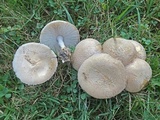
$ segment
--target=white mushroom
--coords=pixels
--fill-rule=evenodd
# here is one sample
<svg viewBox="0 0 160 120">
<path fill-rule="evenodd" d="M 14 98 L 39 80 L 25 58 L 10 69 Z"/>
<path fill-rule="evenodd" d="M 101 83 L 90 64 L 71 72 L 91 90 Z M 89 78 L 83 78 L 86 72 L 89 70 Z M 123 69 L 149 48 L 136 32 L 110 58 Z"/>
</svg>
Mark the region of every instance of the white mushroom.
<svg viewBox="0 0 160 120">
<path fill-rule="evenodd" d="M 78 71 L 78 81 L 82 89 L 87 92 L 87 93 L 93 97 L 101 99 L 110 98 L 115 96 L 124 90 L 126 86 L 126 73 L 125 68 L 121 61 L 115 59 L 109 55 L 108 54 L 100 53 L 101 54 L 96 54 L 90 57 L 86 60 L 83 63 L 80 67 Z"/>
<path fill-rule="evenodd" d="M 71 54 L 70 49 L 71 47 L 75 47 L 78 42 L 79 42 L 80 38 L 79 32 L 75 26 L 68 22 L 60 20 L 56 20 L 49 23 L 42 29 L 40 36 L 40 43 L 44 44 L 48 46 L 54 51 L 59 54 L 59 56 L 62 60 L 62 62 L 70 61 L 70 58 Z"/>
<path fill-rule="evenodd" d="M 132 63 L 127 66 L 126 65 L 127 77 L 127 83 L 126 90 L 130 92 L 138 92 L 145 87 L 151 78 L 152 74 L 152 70 L 149 64 L 145 61 L 141 59 L 137 58 L 138 59 L 135 59 Z"/>
<path fill-rule="evenodd" d="M 72 55 L 71 59 L 72 65 L 74 69 L 78 70 L 81 65 L 86 59 L 95 54 L 100 53 L 102 52 L 102 48 L 101 43 L 96 40 L 91 38 L 86 38 L 88 39 L 85 39 L 78 43 L 75 49 L 75 50 Z"/>
<path fill-rule="evenodd" d="M 145 60 L 146 58 L 146 53 L 144 47 L 138 42 L 133 40 L 129 40 L 135 47 L 135 48 L 137 52 L 137 56 L 136 54 L 137 58 L 139 58 Z"/>
<path fill-rule="evenodd" d="M 38 43 L 26 43 L 28 44 L 24 44 L 18 48 L 14 56 L 13 62 L 12 63 L 14 71 L 17 77 L 24 83 L 30 85 L 34 85 L 43 83 L 51 78 L 52 76 L 55 72 L 57 68 L 58 62 L 57 64 L 57 59 L 55 54 L 48 46 Z"/>
<path fill-rule="evenodd" d="M 137 53 L 135 48 L 133 44 L 128 40 L 121 38 L 110 38 L 110 39 L 105 41 L 103 45 L 103 52 L 106 53 L 119 60 L 121 60 L 124 65 L 127 65 L 132 62 L 134 58 L 135 58 Z"/>
</svg>

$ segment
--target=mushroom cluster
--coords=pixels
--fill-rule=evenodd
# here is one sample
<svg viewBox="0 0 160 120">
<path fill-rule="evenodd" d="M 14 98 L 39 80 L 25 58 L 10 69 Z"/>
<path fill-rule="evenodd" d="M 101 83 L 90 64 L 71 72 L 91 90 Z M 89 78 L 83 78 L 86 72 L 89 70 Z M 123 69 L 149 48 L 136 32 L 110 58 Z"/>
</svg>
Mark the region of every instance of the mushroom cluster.
<svg viewBox="0 0 160 120">
<path fill-rule="evenodd" d="M 101 44 L 96 40 L 90 38 L 88 39 L 82 40 L 82 41 L 78 43 L 73 54 L 72 55 L 71 60 L 73 68 L 75 68 L 78 72 L 78 81 L 82 89 L 87 92 L 87 93 L 93 97 L 101 99 L 114 97 L 115 96 L 122 92 L 124 89 L 130 92 L 138 92 L 147 84 L 150 79 L 152 75 L 152 71 L 151 68 L 147 62 L 145 61 L 146 57 L 146 53 L 144 48 L 141 44 L 136 41 L 123 39 L 124 38 L 111 38 L 105 41 L 103 45 L 101 47 Z"/>
<path fill-rule="evenodd" d="M 14 71 L 17 77 L 24 83 L 30 85 L 34 85 L 41 84 L 45 82 L 51 78 L 56 71 L 58 64 L 57 55 L 58 53 L 58 57 L 62 60 L 63 63 L 69 61 L 70 61 L 71 54 L 70 50 L 71 48 L 76 46 L 80 39 L 79 31 L 77 29 L 74 25 L 68 22 L 60 20 L 56 20 L 49 23 L 42 29 L 40 36 L 40 43 L 35 43 L 33 42 L 24 44 L 18 48 L 14 56 L 12 64 L 13 68 Z"/>
<path fill-rule="evenodd" d="M 26 84 L 31 85 L 41 84 L 50 79 L 56 71 L 58 64 L 57 55 L 62 61 L 62 63 L 70 61 L 74 69 L 78 70 L 78 81 L 82 89 L 86 92 L 93 97 L 100 99 L 110 98 L 115 96 L 122 92 L 124 89 L 130 92 L 138 92 L 146 86 L 152 75 L 152 71 L 150 65 L 145 61 L 146 57 L 146 53 L 144 48 L 141 44 L 136 41 L 132 40 L 128 40 L 121 38 L 111 38 L 105 41 L 102 46 L 99 41 L 92 38 L 87 38 L 81 41 L 80 42 L 80 37 L 79 32 L 75 26 L 68 22 L 60 20 L 56 20 L 49 23 L 42 29 L 40 36 L 40 43 L 35 43 L 33 42 L 24 44 L 18 48 L 16 52 L 12 63 L 14 71 L 16 75 L 22 82 Z M 76 48 L 72 54 L 71 52 L 71 48 Z"/>
</svg>

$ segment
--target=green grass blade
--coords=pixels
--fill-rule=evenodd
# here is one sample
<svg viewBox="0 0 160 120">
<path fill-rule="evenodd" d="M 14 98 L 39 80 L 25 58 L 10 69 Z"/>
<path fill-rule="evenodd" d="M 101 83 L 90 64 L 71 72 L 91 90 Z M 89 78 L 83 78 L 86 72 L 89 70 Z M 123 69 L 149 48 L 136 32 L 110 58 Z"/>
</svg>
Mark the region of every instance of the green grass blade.
<svg viewBox="0 0 160 120">
<path fill-rule="evenodd" d="M 62 6 L 66 13 L 68 21 L 73 24 L 74 24 L 73 20 L 71 16 L 66 7 L 62 4 Z"/>
</svg>

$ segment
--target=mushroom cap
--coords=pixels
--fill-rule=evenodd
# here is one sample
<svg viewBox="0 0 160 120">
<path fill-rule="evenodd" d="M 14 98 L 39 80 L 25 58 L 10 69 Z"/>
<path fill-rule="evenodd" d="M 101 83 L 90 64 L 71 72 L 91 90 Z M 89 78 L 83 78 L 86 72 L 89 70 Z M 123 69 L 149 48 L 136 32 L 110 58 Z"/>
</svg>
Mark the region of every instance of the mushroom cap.
<svg viewBox="0 0 160 120">
<path fill-rule="evenodd" d="M 146 52 L 143 46 L 138 42 L 133 40 L 129 40 L 135 47 L 135 48 L 137 52 L 137 58 L 139 58 L 145 60 L 146 58 Z"/>
<path fill-rule="evenodd" d="M 34 85 L 43 83 L 51 78 L 52 76 L 55 72 L 57 68 L 58 62 L 57 64 L 57 59 L 55 53 L 47 46 L 39 43 L 35 43 L 34 42 L 30 43 L 24 44 L 18 48 L 14 56 L 13 63 L 12 61 L 13 69 L 17 77 L 24 83 L 30 85 Z"/>
<path fill-rule="evenodd" d="M 83 63 L 80 67 L 78 71 L 78 81 L 82 89 L 87 92 L 87 93 L 93 97 L 101 99 L 110 98 L 115 96 L 124 90 L 126 86 L 126 73 L 125 68 L 121 61 L 116 59 L 107 54 L 101 53 L 100 54 L 96 54 L 90 57 L 86 60 Z"/>
<path fill-rule="evenodd" d="M 72 47 L 77 46 L 75 45 L 79 42 L 80 38 L 79 32 L 76 27 L 72 24 L 68 22 L 60 20 L 55 20 L 57 21 L 53 21 L 47 24 L 42 30 L 40 36 L 40 43 L 44 44 L 50 47 L 53 51 L 58 52 L 61 50 L 61 49 L 57 41 L 57 37 L 61 36 L 63 37 L 63 41 L 66 47 Z"/>
<path fill-rule="evenodd" d="M 91 38 L 86 38 L 88 39 L 85 39 L 80 42 L 79 42 L 75 48 L 75 50 L 72 55 L 71 58 L 72 65 L 74 69 L 78 70 L 79 68 L 86 59 L 95 54 L 100 53 L 102 52 L 102 48 L 101 43 L 96 40 Z"/>
<path fill-rule="evenodd" d="M 104 42 L 103 47 L 103 52 L 106 53 L 119 60 L 121 60 L 124 65 L 127 65 L 132 62 L 135 57 L 137 53 L 135 48 L 133 44 L 128 40 L 121 38 L 110 38 L 110 39 Z"/>
<path fill-rule="evenodd" d="M 152 74 L 152 70 L 149 64 L 145 61 L 141 59 L 137 58 L 132 62 L 132 63 L 126 66 L 127 76 L 127 83 L 126 90 L 130 92 L 138 92 L 146 85 L 147 85 L 148 82 L 151 78 Z"/>
</svg>

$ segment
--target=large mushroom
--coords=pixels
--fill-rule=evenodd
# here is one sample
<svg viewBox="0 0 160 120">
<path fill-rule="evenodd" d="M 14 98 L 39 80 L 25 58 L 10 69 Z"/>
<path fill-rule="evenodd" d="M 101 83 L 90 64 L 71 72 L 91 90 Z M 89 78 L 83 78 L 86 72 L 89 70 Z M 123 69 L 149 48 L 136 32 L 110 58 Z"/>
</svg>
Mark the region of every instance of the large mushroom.
<svg viewBox="0 0 160 120">
<path fill-rule="evenodd" d="M 96 40 L 91 38 L 86 38 L 88 39 L 85 39 L 78 43 L 72 55 L 71 59 L 72 65 L 74 69 L 78 70 L 81 65 L 86 59 L 95 54 L 103 52 L 102 51 L 102 47 L 100 42 Z"/>
<path fill-rule="evenodd" d="M 110 56 L 110 55 L 103 53 L 99 53 L 101 54 L 96 54 L 90 57 L 86 60 L 83 63 L 80 67 L 78 71 L 78 81 L 82 89 L 87 92 L 87 93 L 93 97 L 101 99 L 110 98 L 115 96 L 124 90 L 126 86 L 126 71 L 124 66 L 120 60 L 117 60 Z"/>
<path fill-rule="evenodd" d="M 130 92 L 138 92 L 145 87 L 151 78 L 152 74 L 152 71 L 150 65 L 145 61 L 141 59 L 138 58 L 133 61 L 133 62 L 126 66 L 127 76 L 127 83 L 126 90 Z"/>
<path fill-rule="evenodd" d="M 55 52 L 59 54 L 59 56 L 62 60 L 62 62 L 70 61 L 71 54 L 70 49 L 70 48 L 75 47 L 78 42 L 79 42 L 80 38 L 79 32 L 76 27 L 72 24 L 68 22 L 60 20 L 56 20 L 49 23 L 42 29 L 40 36 L 40 43 L 44 44 L 48 46 Z"/>
<path fill-rule="evenodd" d="M 55 72 L 57 68 L 58 62 L 57 64 L 57 59 L 55 53 L 47 46 L 39 43 L 35 43 L 34 42 L 30 43 L 24 44 L 18 48 L 14 56 L 13 63 L 12 61 L 13 69 L 17 77 L 24 83 L 30 85 L 34 85 L 43 83 L 51 78 L 52 76 Z"/>
<path fill-rule="evenodd" d="M 134 45 L 128 40 L 121 38 L 110 38 L 110 39 L 105 41 L 103 45 L 103 52 L 108 54 L 117 59 L 122 61 L 122 62 L 125 66 L 132 62 L 135 59 L 137 52 Z"/>
</svg>

